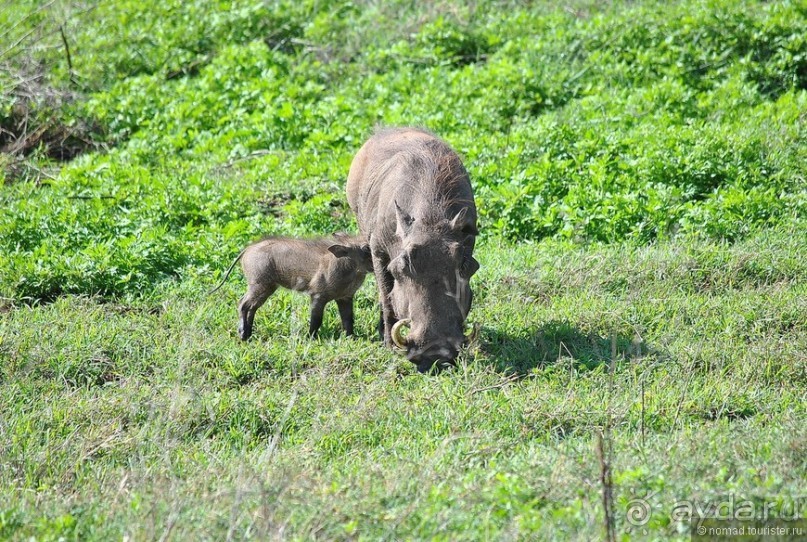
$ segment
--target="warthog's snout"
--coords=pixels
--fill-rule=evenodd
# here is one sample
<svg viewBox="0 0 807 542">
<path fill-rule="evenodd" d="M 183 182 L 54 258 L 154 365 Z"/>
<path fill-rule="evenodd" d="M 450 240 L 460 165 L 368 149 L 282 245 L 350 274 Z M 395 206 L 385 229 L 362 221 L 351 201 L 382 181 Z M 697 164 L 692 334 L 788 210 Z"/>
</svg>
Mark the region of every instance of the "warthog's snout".
<svg viewBox="0 0 807 542">
<path fill-rule="evenodd" d="M 414 340 L 409 336 L 404 334 L 404 330 L 409 329 L 411 325 L 411 319 L 399 320 L 393 327 L 392 336 L 393 341 L 398 348 L 406 351 L 407 358 L 417 365 L 419 372 L 428 372 L 434 368 L 443 369 L 453 365 L 455 359 L 458 355 L 461 347 L 469 342 L 470 337 L 460 335 L 455 338 L 442 337 L 423 342 Z"/>
<path fill-rule="evenodd" d="M 448 342 L 446 343 L 424 347 L 413 347 L 407 350 L 407 358 L 415 364 L 420 372 L 427 372 L 433 369 L 444 369 L 454 365 L 454 361 L 458 354 L 459 348 Z"/>
</svg>

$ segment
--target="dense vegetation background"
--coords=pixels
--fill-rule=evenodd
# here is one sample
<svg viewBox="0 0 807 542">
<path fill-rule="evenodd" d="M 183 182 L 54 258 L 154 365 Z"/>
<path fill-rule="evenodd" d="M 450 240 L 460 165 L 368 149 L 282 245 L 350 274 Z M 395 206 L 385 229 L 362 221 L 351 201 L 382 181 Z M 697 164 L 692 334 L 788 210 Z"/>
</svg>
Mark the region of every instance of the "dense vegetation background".
<svg viewBox="0 0 807 542">
<path fill-rule="evenodd" d="M 668 538 L 689 533 L 669 512 L 676 501 L 716 502 L 727 495 L 759 502 L 798 503 L 807 473 L 807 304 L 807 3 L 802 1 L 556 2 L 192 1 L 47 2 L 15 0 L 0 7 L 0 496 L 0 538 L 421 538 L 472 539 L 597 537 L 610 522 L 621 536 Z M 233 278 L 219 297 L 204 296 L 243 245 L 265 234 L 314 235 L 356 228 L 344 196 L 344 180 L 353 154 L 378 124 L 424 125 L 449 141 L 463 156 L 475 186 L 482 230 L 473 320 L 483 324 L 481 337 L 446 376 L 424 377 L 374 341 L 374 285 L 370 279 L 357 300 L 358 341 L 339 339 L 333 312 L 320 342 L 305 341 L 306 300 L 279 292 L 258 315 L 255 341 L 241 345 L 234 337 L 234 306 L 243 285 Z M 605 460 L 613 463 L 613 481 L 603 484 L 596 442 L 605 430 Z M 653 511 L 644 522 L 629 519 L 628 508 L 639 500 Z M 610 512 L 602 503 L 603 492 L 614 494 Z"/>
</svg>

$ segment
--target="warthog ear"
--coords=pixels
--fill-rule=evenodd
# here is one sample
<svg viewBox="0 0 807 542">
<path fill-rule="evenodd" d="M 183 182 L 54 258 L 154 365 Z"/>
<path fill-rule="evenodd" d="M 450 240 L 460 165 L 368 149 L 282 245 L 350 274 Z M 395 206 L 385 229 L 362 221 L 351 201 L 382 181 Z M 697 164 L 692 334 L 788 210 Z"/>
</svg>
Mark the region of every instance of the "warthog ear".
<svg viewBox="0 0 807 542">
<path fill-rule="evenodd" d="M 412 225 L 414 221 L 413 217 L 405 212 L 398 204 L 395 200 L 396 216 L 396 234 L 401 238 L 402 238 L 409 234 Z"/>
<path fill-rule="evenodd" d="M 479 262 L 474 258 L 470 255 L 463 263 L 463 274 L 469 278 L 475 274 L 479 270 L 480 266 Z"/>
<path fill-rule="evenodd" d="M 475 224 L 467 218 L 467 209 L 463 207 L 450 222 L 450 230 L 459 231 L 465 234 L 474 236 L 478 235 L 478 230 Z"/>
<path fill-rule="evenodd" d="M 338 258 L 347 257 L 351 254 L 348 247 L 341 245 L 336 244 L 329 246 L 327 250 Z"/>
</svg>

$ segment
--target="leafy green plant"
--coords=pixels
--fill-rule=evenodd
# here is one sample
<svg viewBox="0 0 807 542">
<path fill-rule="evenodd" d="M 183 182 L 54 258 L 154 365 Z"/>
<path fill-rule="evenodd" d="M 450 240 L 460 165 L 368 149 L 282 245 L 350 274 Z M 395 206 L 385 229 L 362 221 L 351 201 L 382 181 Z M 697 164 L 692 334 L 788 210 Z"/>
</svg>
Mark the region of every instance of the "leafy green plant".
<svg viewBox="0 0 807 542">
<path fill-rule="evenodd" d="M 403 27 L 394 31 L 388 6 L 360 6 L 341 2 L 221 6 L 199 1 L 150 11 L 147 5 L 128 3 L 79 15 L 109 29 L 103 34 L 71 22 L 64 27 L 74 48 L 74 70 L 92 96 L 74 105 L 76 118 L 94 119 L 113 150 L 73 161 L 46 187 L 21 186 L 3 190 L 10 211 L 0 222 L 7 263 L 0 264 L 5 296 L 46 299 L 63 292 L 111 295 L 148 290 L 148 283 L 175 279 L 187 266 L 216 266 L 243 243 L 269 233 L 322 234 L 353 227 L 342 189 L 351 156 L 377 123 L 425 125 L 445 137 L 463 154 L 476 190 L 485 235 L 526 241 L 552 237 L 581 242 L 650 242 L 684 233 L 734 240 L 804 211 L 804 149 L 803 11 L 790 2 L 754 3 L 743 9 L 729 2 L 680 2 L 659 10 L 653 2 L 569 11 L 523 7 L 503 9 L 501 3 L 461 7 L 436 6 L 422 12 L 399 4 Z M 64 59 L 46 49 L 40 52 L 54 82 L 66 81 Z M 286 199 L 268 209 L 261 205 L 275 193 Z"/>
</svg>

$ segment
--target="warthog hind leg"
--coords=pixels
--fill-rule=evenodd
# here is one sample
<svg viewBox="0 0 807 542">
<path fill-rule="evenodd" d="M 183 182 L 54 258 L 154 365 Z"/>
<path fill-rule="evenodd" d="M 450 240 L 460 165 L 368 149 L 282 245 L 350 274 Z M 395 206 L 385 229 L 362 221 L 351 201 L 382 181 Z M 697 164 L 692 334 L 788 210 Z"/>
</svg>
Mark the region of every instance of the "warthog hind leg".
<svg viewBox="0 0 807 542">
<path fill-rule="evenodd" d="M 242 340 L 248 340 L 252 333 L 254 317 L 256 312 L 275 291 L 278 286 L 272 285 L 250 284 L 247 292 L 241 299 L 239 303 L 239 311 L 240 319 L 238 327 L 239 335 Z"/>
</svg>

